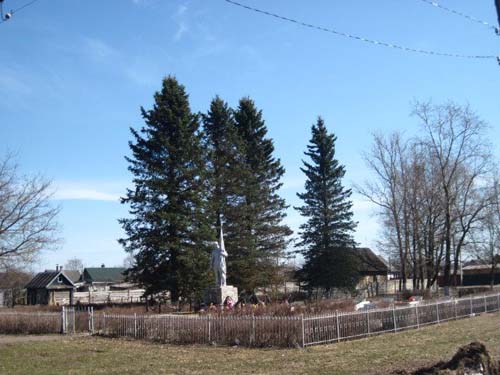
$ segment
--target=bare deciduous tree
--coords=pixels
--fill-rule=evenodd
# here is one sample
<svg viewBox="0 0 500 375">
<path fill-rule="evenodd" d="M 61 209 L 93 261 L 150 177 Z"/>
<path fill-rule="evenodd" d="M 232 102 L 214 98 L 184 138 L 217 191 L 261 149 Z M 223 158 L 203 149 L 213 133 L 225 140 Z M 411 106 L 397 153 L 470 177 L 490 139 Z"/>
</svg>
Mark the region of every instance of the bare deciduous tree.
<svg viewBox="0 0 500 375">
<path fill-rule="evenodd" d="M 59 229 L 55 219 L 60 209 L 52 205 L 50 201 L 51 194 L 49 182 L 39 176 L 27 177 L 20 176 L 11 156 L 7 156 L 0 163 L 0 267 L 4 268 L 14 265 L 22 265 L 32 263 L 41 250 L 52 248 L 58 241 L 57 234 Z"/>
<path fill-rule="evenodd" d="M 126 257 L 124 258 L 123 262 L 123 266 L 128 269 L 133 267 L 135 263 L 135 257 L 133 253 L 128 253 Z"/>
<path fill-rule="evenodd" d="M 479 226 L 473 231 L 473 238 L 471 250 L 472 255 L 476 257 L 482 264 L 490 267 L 490 285 L 492 289 L 495 282 L 495 275 L 500 264 L 500 188 L 499 181 L 495 180 L 491 189 L 491 203 L 486 209 L 479 222 Z"/>
<path fill-rule="evenodd" d="M 425 133 L 421 141 L 426 147 L 429 157 L 438 164 L 437 177 L 440 188 L 441 204 L 444 215 L 444 267 L 443 276 L 444 285 L 452 285 L 452 270 L 454 276 L 453 281 L 456 280 L 460 256 L 465 241 L 474 223 L 479 219 L 479 215 L 488 204 L 487 198 L 481 196 L 480 180 L 485 177 L 491 169 L 491 155 L 489 145 L 485 138 L 485 125 L 468 106 L 461 106 L 451 102 L 444 105 L 433 105 L 429 103 L 416 103 L 414 113 L 420 120 Z"/>
<path fill-rule="evenodd" d="M 358 191 L 380 207 L 385 239 L 383 245 L 393 260 L 395 252 L 402 281 L 402 289 L 406 289 L 407 279 L 411 276 L 414 288 L 430 288 L 436 281 L 442 270 L 444 285 L 452 285 L 457 278 L 461 253 L 468 243 L 472 231 L 478 224 L 491 201 L 489 194 L 483 183 L 490 175 L 492 168 L 490 146 L 484 137 L 485 125 L 468 107 L 450 103 L 443 105 L 433 105 L 429 103 L 416 103 L 414 113 L 422 123 L 423 135 L 405 141 L 399 132 L 388 136 L 375 135 L 372 151 L 365 157 L 368 166 L 375 175 L 375 180 L 367 182 Z"/>
<path fill-rule="evenodd" d="M 84 265 L 82 260 L 78 258 L 74 257 L 74 258 L 69 259 L 64 266 L 65 269 L 68 270 L 76 270 L 82 272 L 84 268 Z"/>
<path fill-rule="evenodd" d="M 28 282 L 33 278 L 33 274 L 24 270 L 19 269 L 15 268 L 7 268 L 0 272 L 0 290 L 3 290 L 4 294 L 4 305 L 12 307 L 20 300 L 23 300 L 23 290 Z"/>
<path fill-rule="evenodd" d="M 400 270 L 402 277 L 403 289 L 406 289 L 407 272 L 408 244 L 405 240 L 405 235 L 404 220 L 401 219 L 405 211 L 405 206 L 404 175 L 402 166 L 406 157 L 407 149 L 406 145 L 400 133 L 394 133 L 387 138 L 381 135 L 374 135 L 374 143 L 371 152 L 365 156 L 365 161 L 376 176 L 376 180 L 365 183 L 364 187 L 357 187 L 358 192 L 377 205 L 381 208 L 381 214 L 384 223 L 388 229 L 387 236 L 391 245 L 390 248 L 395 249 L 399 260 Z"/>
</svg>

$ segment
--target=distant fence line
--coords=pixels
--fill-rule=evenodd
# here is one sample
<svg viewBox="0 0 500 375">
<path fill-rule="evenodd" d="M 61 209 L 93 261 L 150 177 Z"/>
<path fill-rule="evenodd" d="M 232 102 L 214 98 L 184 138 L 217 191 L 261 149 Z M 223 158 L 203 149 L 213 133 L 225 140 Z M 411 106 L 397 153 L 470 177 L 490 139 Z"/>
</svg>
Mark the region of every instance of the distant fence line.
<svg viewBox="0 0 500 375">
<path fill-rule="evenodd" d="M 93 327 L 94 316 L 93 307 L 88 307 L 81 310 L 77 310 L 72 307 L 62 307 L 61 312 L 21 312 L 0 310 L 0 334 L 63 334 L 90 333 L 94 332 Z"/>
<path fill-rule="evenodd" d="M 119 291 L 115 290 L 109 291 L 96 291 L 74 292 L 73 295 L 73 303 L 88 304 L 122 303 L 140 303 L 145 301 L 144 294 L 144 289 L 131 289 L 133 290 Z"/>
<path fill-rule="evenodd" d="M 487 312 L 500 311 L 500 293 L 428 303 L 423 302 L 412 306 L 397 307 L 351 312 L 337 312 L 333 314 L 289 316 L 207 316 L 120 314 L 95 313 L 91 307 L 81 311 L 66 307 L 61 313 L 28 313 L 0 312 L 0 333 L 69 333 L 86 332 L 111 337 L 120 337 L 176 344 L 210 344 L 256 346 L 299 347 L 344 341 L 390 332 L 395 332 L 468 317 Z"/>
</svg>

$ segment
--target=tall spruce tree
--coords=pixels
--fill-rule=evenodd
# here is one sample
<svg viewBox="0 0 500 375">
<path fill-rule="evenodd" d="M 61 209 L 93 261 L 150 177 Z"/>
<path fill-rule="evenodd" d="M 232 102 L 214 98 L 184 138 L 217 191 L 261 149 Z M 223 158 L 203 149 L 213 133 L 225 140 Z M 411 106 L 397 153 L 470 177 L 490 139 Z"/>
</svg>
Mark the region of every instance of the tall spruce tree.
<svg viewBox="0 0 500 375">
<path fill-rule="evenodd" d="M 319 117 L 316 124 L 312 126 L 312 137 L 304 155 L 310 158 L 310 162 L 304 161 L 302 170 L 306 176 L 305 193 L 297 193 L 298 197 L 303 200 L 304 205 L 296 208 L 302 216 L 307 217 L 307 222 L 300 226 L 300 233 L 301 240 L 298 245 L 305 260 L 303 267 L 299 272 L 300 279 L 305 282 L 310 290 L 314 288 L 322 288 L 328 292 L 335 288 L 344 289 L 354 289 L 359 277 L 357 261 L 352 250 L 355 244 L 353 235 L 356 225 L 353 221 L 352 203 L 349 199 L 352 191 L 343 187 L 342 180 L 345 174 L 345 169 L 335 157 L 335 143 L 337 139 L 334 134 L 329 134 L 324 124 L 323 119 Z"/>
<path fill-rule="evenodd" d="M 283 223 L 287 206 L 284 200 L 278 195 L 278 191 L 282 185 L 281 179 L 285 171 L 281 164 L 280 160 L 274 157 L 274 147 L 272 139 L 267 138 L 267 129 L 262 116 L 262 111 L 258 110 L 252 100 L 248 98 L 242 98 L 234 114 L 237 132 L 242 142 L 241 149 L 243 156 L 243 166 L 241 170 L 244 177 L 239 206 L 233 218 L 237 225 L 233 225 L 234 248 L 229 248 L 229 279 L 241 288 L 250 291 L 262 286 L 269 286 L 272 282 L 280 265 L 280 261 L 284 256 L 291 232 L 290 228 Z"/>
<path fill-rule="evenodd" d="M 221 224 L 224 228 L 225 243 L 229 253 L 228 279 L 230 283 L 236 285 L 241 288 L 240 278 L 234 275 L 245 277 L 239 273 L 239 269 L 233 266 L 232 261 L 241 248 L 241 213 L 245 208 L 243 197 L 243 187 L 249 175 L 248 170 L 244 162 L 244 155 L 242 151 L 242 141 L 237 131 L 233 110 L 220 97 L 215 97 L 212 101 L 208 112 L 203 117 L 205 144 L 207 152 L 207 167 L 209 187 L 209 210 L 208 215 L 212 228 L 212 233 L 219 233 Z"/>
<path fill-rule="evenodd" d="M 189 301 L 195 296 L 195 292 L 203 289 L 208 283 L 209 253 L 205 242 L 209 237 L 207 219 L 205 213 L 206 195 L 204 150 L 202 146 L 202 136 L 199 130 L 199 117 L 191 112 L 184 86 L 180 85 L 174 77 L 164 78 L 161 90 L 154 95 L 155 102 L 151 111 L 140 108 L 145 124 L 139 131 L 131 128 L 134 140 L 129 143 L 133 156 L 126 158 L 129 163 L 129 169 L 133 175 L 134 189 L 128 189 L 122 203 L 130 205 L 130 218 L 121 219 L 120 222 L 128 237 L 119 240 L 127 252 L 133 253 L 136 260 L 133 267 L 129 269 L 129 277 L 144 286 L 148 295 L 168 290 L 171 294 L 172 301 L 177 301 L 180 296 Z"/>
<path fill-rule="evenodd" d="M 243 163 L 241 148 L 242 144 L 237 132 L 232 110 L 224 100 L 217 96 L 212 100 L 209 111 L 203 115 L 204 136 L 204 144 L 207 151 L 207 169 L 210 193 L 209 206 L 209 213 L 211 222 L 214 227 L 215 233 L 219 233 L 221 220 L 231 226 L 233 212 L 241 203 L 240 197 L 245 178 L 246 169 Z M 230 237 L 231 232 L 226 229 L 225 234 Z"/>
</svg>

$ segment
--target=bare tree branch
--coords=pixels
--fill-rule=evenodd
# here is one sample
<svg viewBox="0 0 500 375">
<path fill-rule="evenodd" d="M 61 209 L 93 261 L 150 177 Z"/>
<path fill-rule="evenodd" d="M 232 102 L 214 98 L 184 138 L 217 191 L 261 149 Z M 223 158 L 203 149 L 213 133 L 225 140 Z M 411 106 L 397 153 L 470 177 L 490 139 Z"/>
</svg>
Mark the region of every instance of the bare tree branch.
<svg viewBox="0 0 500 375">
<path fill-rule="evenodd" d="M 39 176 L 25 177 L 19 176 L 17 168 L 11 156 L 7 156 L 0 164 L 0 267 L 5 267 L 33 262 L 41 251 L 49 249 L 58 243 L 58 226 L 56 219 L 59 209 L 51 204 L 50 182 Z"/>
</svg>

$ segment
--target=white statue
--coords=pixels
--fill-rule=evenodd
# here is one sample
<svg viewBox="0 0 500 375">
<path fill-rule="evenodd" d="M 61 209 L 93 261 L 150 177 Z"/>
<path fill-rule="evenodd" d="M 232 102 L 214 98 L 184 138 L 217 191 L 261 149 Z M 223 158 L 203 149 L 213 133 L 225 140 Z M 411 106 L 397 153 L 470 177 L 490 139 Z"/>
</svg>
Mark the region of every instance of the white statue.
<svg viewBox="0 0 500 375">
<path fill-rule="evenodd" d="M 220 245 L 216 241 L 212 242 L 213 248 L 211 255 L 211 259 L 210 263 L 211 267 L 214 271 L 216 278 L 216 285 L 219 287 L 226 286 L 226 271 L 227 273 L 226 264 L 226 258 L 228 254 L 225 249 L 223 237 L 222 227 L 221 226 L 220 239 Z"/>
</svg>

